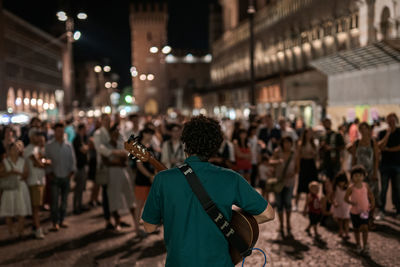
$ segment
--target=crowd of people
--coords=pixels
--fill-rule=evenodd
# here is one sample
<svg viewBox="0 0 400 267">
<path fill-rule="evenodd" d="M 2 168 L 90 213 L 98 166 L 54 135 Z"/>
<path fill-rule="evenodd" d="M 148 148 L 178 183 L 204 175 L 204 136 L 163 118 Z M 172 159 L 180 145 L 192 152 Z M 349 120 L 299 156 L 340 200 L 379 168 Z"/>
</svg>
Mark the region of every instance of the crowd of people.
<svg viewBox="0 0 400 267">
<path fill-rule="evenodd" d="M 276 123 L 271 115 L 253 116 L 248 120 L 219 120 L 224 134 L 224 139 L 218 152 L 209 159 L 210 163 L 236 171 L 255 188 L 259 188 L 262 195 L 268 202 L 273 203 L 277 211 L 280 225 L 279 232 L 282 237 L 293 237 L 291 222 L 291 212 L 301 212 L 309 218 L 309 226 L 304 230 L 311 236 L 319 237 L 318 226 L 334 224 L 338 227 L 338 235 L 345 240 L 349 239 L 349 221 L 353 224 L 354 236 L 359 252 L 368 253 L 368 230 L 374 228 L 374 221 L 389 215 L 385 209 L 389 182 L 392 186 L 392 201 L 395 208 L 395 218 L 400 219 L 400 129 L 397 115 L 393 113 L 372 125 L 356 120 L 351 123 L 341 125 L 337 131 L 333 131 L 331 120 L 325 117 L 321 127 L 308 128 L 300 118 L 292 122 L 282 117 Z M 36 238 L 43 239 L 45 235 L 40 222 L 41 213 L 49 211 L 52 224 L 51 231 L 57 231 L 68 226 L 65 220 L 71 183 L 73 179 L 73 213 L 78 215 L 90 208 L 98 205 L 102 206 L 106 229 L 116 231 L 131 225 L 121 220 L 120 214 L 125 210 L 130 212 L 133 226 L 138 236 L 144 237 L 141 214 L 157 171 L 150 163 L 132 160 L 124 148 L 124 142 L 132 135 L 136 136 L 142 145 L 168 168 L 176 167 L 186 159 L 185 147 L 180 138 L 186 118 L 179 116 L 173 120 L 163 117 L 140 116 L 134 113 L 125 119 L 104 114 L 99 118 L 82 118 L 54 123 L 44 122 L 34 117 L 28 126 L 10 125 L 2 126 L 0 145 L 0 217 L 5 217 L 10 236 L 24 236 L 25 218 L 31 215 L 33 233 Z M 92 181 L 89 203 L 83 203 L 83 192 L 88 188 L 88 180 Z M 305 199 L 304 206 L 299 207 L 300 199 Z M 15 218 L 18 224 L 14 228 Z M 362 232 L 362 244 L 359 240 Z"/>
</svg>

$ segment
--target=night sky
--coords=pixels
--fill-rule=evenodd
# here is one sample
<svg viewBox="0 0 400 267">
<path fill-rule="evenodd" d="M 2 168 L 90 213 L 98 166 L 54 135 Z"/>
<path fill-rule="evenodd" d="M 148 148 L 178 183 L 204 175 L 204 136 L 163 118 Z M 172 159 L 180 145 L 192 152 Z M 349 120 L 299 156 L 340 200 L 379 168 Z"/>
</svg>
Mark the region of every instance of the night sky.
<svg viewBox="0 0 400 267">
<path fill-rule="evenodd" d="M 74 43 L 74 55 L 76 64 L 82 62 L 94 60 L 103 64 L 109 64 L 114 72 L 120 76 L 120 87 L 129 86 L 131 82 L 129 69 L 131 65 L 130 58 L 129 4 L 131 1 L 127 0 L 99 1 L 79 0 L 42 0 L 38 1 L 26 0 L 3 0 L 3 7 L 18 16 L 34 25 L 55 36 L 60 36 L 65 28 L 64 23 L 57 20 L 56 12 L 63 9 L 68 14 L 76 14 L 81 10 L 88 14 L 88 19 L 84 21 L 75 20 L 75 30 L 81 31 L 82 35 L 81 39 Z M 217 0 L 195 0 L 191 1 L 175 0 L 166 0 L 169 10 L 168 33 L 168 43 L 172 48 L 189 49 L 208 49 L 208 12 L 209 4 Z M 146 3 L 151 2 L 163 2 L 154 0 L 132 1 Z"/>
</svg>

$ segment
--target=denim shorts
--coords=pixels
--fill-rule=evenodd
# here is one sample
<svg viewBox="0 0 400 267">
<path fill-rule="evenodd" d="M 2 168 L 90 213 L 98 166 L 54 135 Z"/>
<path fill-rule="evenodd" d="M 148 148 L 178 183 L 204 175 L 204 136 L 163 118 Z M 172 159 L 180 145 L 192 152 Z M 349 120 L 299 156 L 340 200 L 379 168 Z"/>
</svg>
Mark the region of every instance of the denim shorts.
<svg viewBox="0 0 400 267">
<path fill-rule="evenodd" d="M 278 212 L 283 212 L 284 208 L 287 211 L 291 211 L 292 206 L 291 204 L 293 193 L 293 187 L 288 187 L 286 185 L 280 193 L 275 193 L 275 201 Z"/>
</svg>

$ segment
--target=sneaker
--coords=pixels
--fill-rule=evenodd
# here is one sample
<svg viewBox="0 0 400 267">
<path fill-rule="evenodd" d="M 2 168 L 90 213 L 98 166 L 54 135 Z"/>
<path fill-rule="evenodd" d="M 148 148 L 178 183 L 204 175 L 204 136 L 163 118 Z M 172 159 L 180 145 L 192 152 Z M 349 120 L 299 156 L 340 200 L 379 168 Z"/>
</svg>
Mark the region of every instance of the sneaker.
<svg viewBox="0 0 400 267">
<path fill-rule="evenodd" d="M 363 251 L 360 245 L 357 245 L 356 249 L 356 253 L 359 254 L 361 254 L 362 250 Z"/>
<path fill-rule="evenodd" d="M 36 230 L 35 233 L 35 238 L 38 239 L 43 239 L 45 238 L 42 228 L 40 228 Z"/>
<path fill-rule="evenodd" d="M 383 212 L 381 211 L 380 210 L 376 216 L 375 215 L 375 220 L 382 220 L 385 216 Z"/>
<path fill-rule="evenodd" d="M 120 225 L 117 225 L 114 227 L 114 231 L 119 232 L 122 230 L 122 229 Z"/>
</svg>

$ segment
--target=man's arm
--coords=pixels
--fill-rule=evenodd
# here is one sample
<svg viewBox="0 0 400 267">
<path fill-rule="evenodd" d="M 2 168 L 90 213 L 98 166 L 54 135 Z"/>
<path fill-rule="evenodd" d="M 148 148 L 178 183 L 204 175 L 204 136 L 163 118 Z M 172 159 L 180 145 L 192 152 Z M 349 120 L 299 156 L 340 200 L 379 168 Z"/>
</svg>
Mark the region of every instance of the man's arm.
<svg viewBox="0 0 400 267">
<path fill-rule="evenodd" d="M 144 221 L 143 220 L 143 225 L 145 230 L 147 233 L 151 233 L 155 231 L 157 229 L 158 225 L 151 224 Z"/>
<path fill-rule="evenodd" d="M 259 215 L 255 215 L 254 217 L 259 225 L 260 224 L 273 220 L 274 220 L 275 216 L 275 212 L 271 205 L 269 204 L 268 204 L 266 209 L 260 214 Z"/>
</svg>

